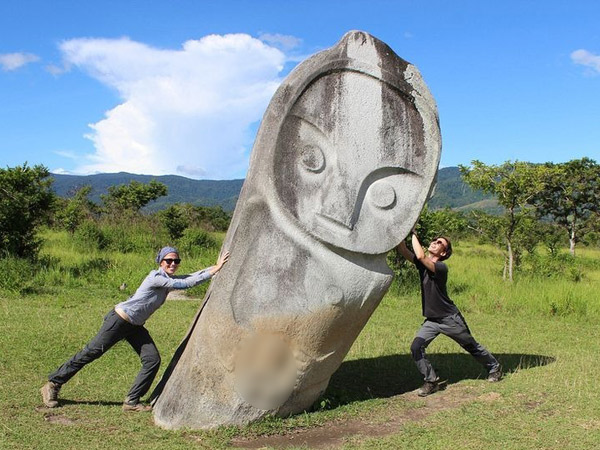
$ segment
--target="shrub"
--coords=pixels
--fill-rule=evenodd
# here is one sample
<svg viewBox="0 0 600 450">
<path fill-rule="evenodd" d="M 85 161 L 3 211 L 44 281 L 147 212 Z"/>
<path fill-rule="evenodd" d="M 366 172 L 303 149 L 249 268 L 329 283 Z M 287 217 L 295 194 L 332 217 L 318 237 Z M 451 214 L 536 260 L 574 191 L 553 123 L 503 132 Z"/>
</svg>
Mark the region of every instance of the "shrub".
<svg viewBox="0 0 600 450">
<path fill-rule="evenodd" d="M 387 262 L 389 266 L 394 272 L 394 277 L 393 286 L 398 294 L 405 294 L 417 292 L 420 288 L 420 282 L 418 272 L 414 265 L 405 260 L 398 250 L 394 249 L 387 254 Z"/>
<path fill-rule="evenodd" d="M 575 257 L 569 254 L 562 253 L 558 253 L 546 255 L 539 255 L 534 253 L 528 255 L 524 258 L 527 264 L 523 269 L 523 272 L 534 277 L 557 278 L 566 278 L 573 282 L 580 282 L 583 278 L 583 273 Z"/>
<path fill-rule="evenodd" d="M 192 257 L 199 256 L 203 251 L 213 249 L 218 249 L 218 241 L 205 231 L 199 228 L 189 228 L 184 231 L 182 238 L 177 241 L 180 251 Z"/>
<path fill-rule="evenodd" d="M 29 291 L 34 285 L 33 281 L 36 271 L 36 265 L 31 261 L 26 259 L 14 257 L 7 257 L 0 260 L 1 263 L 4 268 L 4 273 L 2 277 L 0 277 L 0 289 L 10 291 L 16 293 L 21 293 Z"/>
<path fill-rule="evenodd" d="M 36 235 L 39 227 L 49 221 L 49 216 L 54 204 L 55 197 L 50 188 L 52 181 L 46 168 L 40 165 L 30 168 L 25 164 L 14 168 L 0 169 L 0 256 L 13 256 L 27 258 L 33 260 L 37 257 L 41 241 Z"/>
<path fill-rule="evenodd" d="M 144 253 L 148 251 L 153 251 L 163 246 L 168 239 L 168 236 L 163 226 L 154 217 L 140 216 L 125 216 L 118 218 L 107 218 L 99 223 L 99 225 L 107 241 L 106 249 L 121 253 Z"/>
<path fill-rule="evenodd" d="M 109 241 L 96 222 L 89 220 L 82 223 L 76 230 L 74 234 L 74 240 L 77 246 L 84 250 L 94 249 L 95 250 L 104 250 L 108 245 Z"/>
</svg>

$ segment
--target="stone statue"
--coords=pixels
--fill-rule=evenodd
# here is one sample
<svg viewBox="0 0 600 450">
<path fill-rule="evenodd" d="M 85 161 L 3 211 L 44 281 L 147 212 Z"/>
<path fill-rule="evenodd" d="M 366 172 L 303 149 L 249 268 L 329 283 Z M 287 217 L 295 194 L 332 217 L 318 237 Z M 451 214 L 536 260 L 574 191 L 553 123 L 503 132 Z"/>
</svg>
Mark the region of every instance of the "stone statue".
<svg viewBox="0 0 600 450">
<path fill-rule="evenodd" d="M 209 428 L 221 425 L 249 423 L 268 414 L 283 416 L 309 409 L 325 388 L 391 283 L 393 274 L 386 263 L 386 253 L 408 235 L 431 191 L 439 162 L 441 144 L 436 105 L 417 69 L 397 56 L 388 46 L 365 32 L 353 31 L 346 34 L 334 47 L 316 54 L 294 69 L 276 92 L 264 116 L 254 145 L 248 175 L 243 187 L 223 247 L 231 252 L 230 261 L 213 281 L 200 311 L 153 395 L 155 423 L 166 428 Z"/>
</svg>

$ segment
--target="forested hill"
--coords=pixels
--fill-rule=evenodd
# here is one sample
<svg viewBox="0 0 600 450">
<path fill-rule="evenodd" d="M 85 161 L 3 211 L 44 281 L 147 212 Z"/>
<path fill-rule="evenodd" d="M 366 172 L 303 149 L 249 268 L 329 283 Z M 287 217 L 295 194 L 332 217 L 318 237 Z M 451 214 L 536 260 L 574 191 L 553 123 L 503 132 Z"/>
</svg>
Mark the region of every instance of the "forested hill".
<svg viewBox="0 0 600 450">
<path fill-rule="evenodd" d="M 458 210 L 482 209 L 492 213 L 499 212 L 500 208 L 492 195 L 486 194 L 480 191 L 475 191 L 462 181 L 461 175 L 458 167 L 448 167 L 439 169 L 436 188 L 433 196 L 428 203 L 429 209 L 442 209 L 447 207 Z"/>
<path fill-rule="evenodd" d="M 87 185 L 93 187 L 89 198 L 96 203 L 100 203 L 100 195 L 107 193 L 110 186 L 126 184 L 133 180 L 143 183 L 148 183 L 153 179 L 166 185 L 168 189 L 168 195 L 160 198 L 148 205 L 145 209 L 151 211 L 160 210 L 173 203 L 189 203 L 199 206 L 220 206 L 227 211 L 233 211 L 243 183 L 244 179 L 230 180 L 196 180 L 174 175 L 158 176 L 140 175 L 122 172 L 107 174 L 98 174 L 85 176 L 52 174 L 54 179 L 53 188 L 56 194 L 61 197 L 70 197 L 80 188 Z"/>
<path fill-rule="evenodd" d="M 244 180 L 196 180 L 174 175 L 162 176 L 138 175 L 121 172 L 122 173 L 100 174 L 84 176 L 52 174 L 54 179 L 53 188 L 57 195 L 64 197 L 69 197 L 80 188 L 87 185 L 92 186 L 91 200 L 100 204 L 100 195 L 107 193 L 109 187 L 128 183 L 133 180 L 143 183 L 147 183 L 154 179 L 168 186 L 168 195 L 160 198 L 144 209 L 155 211 L 174 203 L 189 203 L 200 206 L 220 206 L 227 211 L 233 211 Z M 448 207 L 455 209 L 469 209 L 476 207 L 489 210 L 495 208 L 495 202 L 492 198 L 479 192 L 475 192 L 462 182 L 458 167 L 447 167 L 439 170 L 436 192 L 428 204 L 431 209 L 438 209 Z"/>
</svg>

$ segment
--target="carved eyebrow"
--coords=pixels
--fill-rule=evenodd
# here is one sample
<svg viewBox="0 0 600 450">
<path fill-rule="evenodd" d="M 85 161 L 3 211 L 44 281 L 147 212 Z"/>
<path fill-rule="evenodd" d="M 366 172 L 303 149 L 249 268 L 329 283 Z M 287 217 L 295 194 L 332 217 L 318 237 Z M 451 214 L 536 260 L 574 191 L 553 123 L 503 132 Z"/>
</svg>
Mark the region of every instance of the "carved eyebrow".
<svg viewBox="0 0 600 450">
<path fill-rule="evenodd" d="M 325 137 L 325 135 L 321 128 L 311 121 L 304 117 L 297 114 L 291 114 L 290 117 L 291 117 L 307 124 L 312 128 L 313 128 Z"/>
<path fill-rule="evenodd" d="M 384 166 L 386 167 L 381 167 L 371 172 L 363 181 L 360 187 L 351 219 L 352 228 L 357 221 L 368 189 L 376 181 L 395 175 L 404 175 L 415 176 L 419 178 L 423 178 L 423 175 L 417 173 L 409 169 L 398 166 Z"/>
<path fill-rule="evenodd" d="M 310 129 L 315 131 L 315 139 L 316 143 L 320 145 L 322 150 L 325 150 L 330 148 L 332 144 L 331 144 L 330 140 L 321 128 L 311 121 L 299 115 L 295 114 L 292 114 L 289 116 L 298 121 L 307 125 Z"/>
</svg>

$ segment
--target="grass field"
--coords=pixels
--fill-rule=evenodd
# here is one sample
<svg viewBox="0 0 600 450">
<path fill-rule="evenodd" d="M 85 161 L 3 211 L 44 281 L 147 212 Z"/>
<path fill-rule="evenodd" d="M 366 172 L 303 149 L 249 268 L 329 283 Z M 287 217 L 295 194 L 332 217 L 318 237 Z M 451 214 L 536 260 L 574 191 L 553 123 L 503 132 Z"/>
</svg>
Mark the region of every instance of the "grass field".
<svg viewBox="0 0 600 450">
<path fill-rule="evenodd" d="M 418 291 L 402 295 L 393 286 L 359 337 L 314 410 L 288 419 L 270 419 L 241 429 L 225 428 L 206 432 L 186 430 L 166 431 L 153 425 L 151 414 L 121 412 L 121 402 L 140 366 L 136 354 L 123 342 L 80 372 L 61 392 L 62 407 L 51 410 L 42 407 L 39 391 L 48 373 L 81 348 L 98 329 L 105 313 L 133 290 L 152 266 L 152 255 L 81 253 L 70 248 L 64 235 L 52 235 L 44 251 L 62 266 L 34 276 L 39 286 L 26 295 L 13 289 L 0 290 L 0 449 L 80 449 L 135 448 L 154 449 L 255 447 L 281 446 L 282 441 L 300 448 L 317 445 L 320 438 L 310 438 L 312 430 L 331 436 L 344 424 L 354 424 L 334 444 L 343 448 L 472 449 L 600 449 L 600 392 L 596 364 L 600 359 L 600 298 L 598 290 L 600 251 L 583 249 L 577 262 L 584 276 L 575 282 L 568 273 L 546 278 L 522 275 L 512 285 L 501 281 L 502 260 L 493 249 L 466 242 L 457 244 L 450 266 L 450 294 L 462 310 L 476 338 L 499 358 L 507 375 L 501 383 L 486 383 L 484 372 L 472 358 L 446 337 L 437 338 L 427 351 L 433 363 L 447 382 L 447 389 L 423 400 L 413 392 L 422 382 L 407 350 L 421 322 Z M 201 290 L 196 290 L 196 300 L 169 301 L 146 323 L 163 356 L 164 368 L 200 304 Z M 212 264 L 217 254 L 209 252 L 192 260 L 185 260 L 182 272 Z M 281 441 L 269 441 L 268 435 L 285 435 Z M 117 289 L 124 281 L 129 286 L 124 292 Z M 88 270 L 74 270 L 88 264 Z"/>
</svg>

